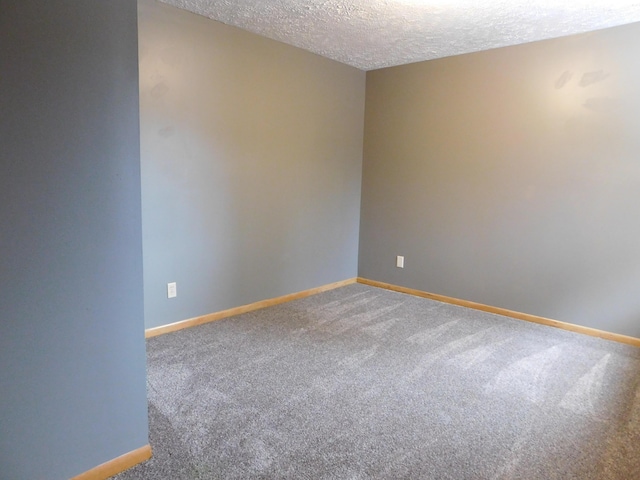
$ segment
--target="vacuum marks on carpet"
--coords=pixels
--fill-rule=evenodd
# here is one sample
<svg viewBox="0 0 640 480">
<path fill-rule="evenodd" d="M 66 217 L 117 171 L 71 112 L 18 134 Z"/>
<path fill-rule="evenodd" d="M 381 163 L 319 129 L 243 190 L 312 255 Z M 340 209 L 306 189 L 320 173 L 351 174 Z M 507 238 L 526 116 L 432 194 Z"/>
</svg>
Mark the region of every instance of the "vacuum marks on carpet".
<svg viewBox="0 0 640 480">
<path fill-rule="evenodd" d="M 519 479 L 576 478 L 587 480 L 640 478 L 640 349 L 590 337 L 358 284 L 299 300 L 148 340 L 148 381 L 152 459 L 116 477 L 120 480 L 189 479 L 415 479 Z"/>
</svg>

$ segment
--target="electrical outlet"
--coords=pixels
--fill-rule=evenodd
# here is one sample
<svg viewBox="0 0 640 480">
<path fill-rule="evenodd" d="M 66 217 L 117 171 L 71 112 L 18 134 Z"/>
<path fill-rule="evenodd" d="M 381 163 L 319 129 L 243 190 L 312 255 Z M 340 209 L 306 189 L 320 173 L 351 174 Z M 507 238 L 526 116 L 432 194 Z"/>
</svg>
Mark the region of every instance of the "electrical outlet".
<svg viewBox="0 0 640 480">
<path fill-rule="evenodd" d="M 399 268 L 404 268 L 404 256 L 397 256 L 396 266 Z"/>
<path fill-rule="evenodd" d="M 172 282 L 167 284 L 167 290 L 168 298 L 175 298 L 177 295 L 177 286 L 176 282 Z"/>
</svg>

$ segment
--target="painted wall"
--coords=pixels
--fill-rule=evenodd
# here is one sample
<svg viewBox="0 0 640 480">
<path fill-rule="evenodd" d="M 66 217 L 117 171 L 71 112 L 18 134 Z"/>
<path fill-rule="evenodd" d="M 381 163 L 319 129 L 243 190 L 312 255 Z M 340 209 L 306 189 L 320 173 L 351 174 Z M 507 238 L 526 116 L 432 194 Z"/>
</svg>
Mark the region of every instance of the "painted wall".
<svg viewBox="0 0 640 480">
<path fill-rule="evenodd" d="M 323 285 L 357 276 L 357 265 L 365 86 L 365 72 L 151 0 L 139 2 L 142 188 L 145 303 L 145 321 L 148 328 Z M 167 282 L 177 282 L 177 298 L 167 300 Z"/>
<path fill-rule="evenodd" d="M 93 2 L 0 0 L 0 180 L 0 458 L 0 478 L 14 480 L 67 479 L 148 443 L 143 316 L 136 5 L 132 0 Z"/>
<path fill-rule="evenodd" d="M 600 32 L 368 72 L 367 83 L 359 274 L 367 278 L 628 335 L 640 337 L 640 221 L 640 88 L 639 23 Z M 395 255 L 405 255 L 405 269 L 395 268 Z"/>
</svg>

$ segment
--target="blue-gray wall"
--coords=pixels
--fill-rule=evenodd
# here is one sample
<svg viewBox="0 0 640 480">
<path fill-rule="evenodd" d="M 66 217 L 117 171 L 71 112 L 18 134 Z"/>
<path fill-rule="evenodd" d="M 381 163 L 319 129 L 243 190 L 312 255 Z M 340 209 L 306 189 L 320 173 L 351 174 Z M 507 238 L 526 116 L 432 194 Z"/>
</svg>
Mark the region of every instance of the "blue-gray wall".
<svg viewBox="0 0 640 480">
<path fill-rule="evenodd" d="M 67 479 L 148 443 L 143 314 L 136 3 L 132 0 L 80 2 L 66 1 L 0 0 L 0 343 L 0 478 L 10 480 Z"/>
<path fill-rule="evenodd" d="M 640 337 L 640 128 L 640 23 L 599 32 L 368 72 L 367 83 L 359 274 L 367 278 L 628 335 Z M 395 268 L 395 255 L 405 255 L 405 269 Z"/>
<path fill-rule="evenodd" d="M 362 71 L 155 1 L 144 0 L 139 3 L 142 183 L 145 304 L 145 326 L 153 327 L 355 277 L 357 269 L 365 81 Z M 167 282 L 177 282 L 178 298 L 167 300 Z"/>
</svg>

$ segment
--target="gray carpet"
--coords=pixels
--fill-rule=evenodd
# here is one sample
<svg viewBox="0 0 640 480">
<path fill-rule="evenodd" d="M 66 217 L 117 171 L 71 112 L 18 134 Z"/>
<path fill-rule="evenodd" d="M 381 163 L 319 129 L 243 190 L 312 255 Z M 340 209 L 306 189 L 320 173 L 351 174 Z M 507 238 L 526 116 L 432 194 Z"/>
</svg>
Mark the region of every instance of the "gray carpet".
<svg viewBox="0 0 640 480">
<path fill-rule="evenodd" d="M 450 479 L 640 479 L 640 349 L 595 338 L 358 284 L 303 299 L 148 340 L 148 389 L 153 459 L 113 478 L 119 479 Z"/>
</svg>

